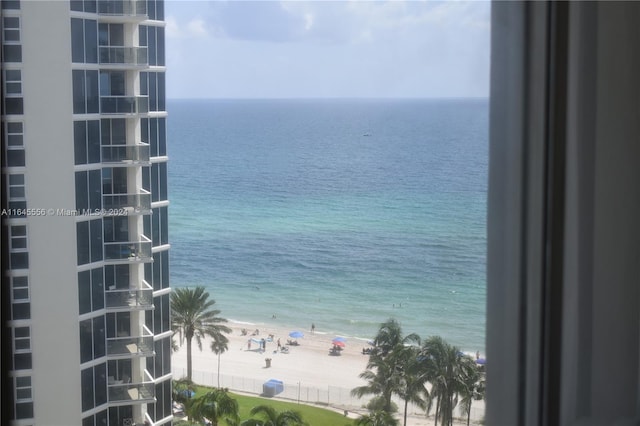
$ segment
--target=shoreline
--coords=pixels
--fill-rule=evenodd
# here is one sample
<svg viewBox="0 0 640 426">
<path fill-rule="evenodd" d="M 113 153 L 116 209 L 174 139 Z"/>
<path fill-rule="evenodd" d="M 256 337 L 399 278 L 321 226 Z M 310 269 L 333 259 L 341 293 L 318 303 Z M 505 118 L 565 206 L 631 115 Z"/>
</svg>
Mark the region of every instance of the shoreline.
<svg viewBox="0 0 640 426">
<path fill-rule="evenodd" d="M 312 334 L 310 330 L 310 325 L 316 325 L 312 322 L 306 325 L 307 329 L 283 324 L 278 324 L 268 321 L 254 321 L 256 322 L 232 319 L 228 319 L 228 326 L 233 329 L 238 328 L 240 329 L 245 328 L 250 331 L 257 329 L 266 329 L 277 330 L 283 333 L 295 330 L 303 332 L 306 336 Z M 313 334 L 316 335 L 340 336 L 360 342 L 365 345 L 374 338 L 374 335 L 368 338 L 360 336 L 356 336 L 346 333 L 327 331 L 316 327 Z"/>
<path fill-rule="evenodd" d="M 308 329 L 306 330 L 303 328 L 289 327 L 285 324 L 276 324 L 267 321 L 257 322 L 247 321 L 232 319 L 228 319 L 227 325 L 235 331 L 244 328 L 250 333 L 256 329 L 275 330 L 287 335 L 290 331 L 297 330 L 303 332 L 306 338 L 312 332 Z M 327 331 L 316 328 L 313 334 L 320 336 L 324 335 L 329 336 L 328 343 L 334 338 L 339 336 L 349 339 L 352 344 L 360 345 L 364 348 L 370 347 L 372 342 L 375 337 L 375 331 L 370 337 L 354 336 L 346 333 Z M 486 358 L 484 350 L 473 350 L 460 347 L 460 351 L 475 358 L 477 351 L 481 358 Z M 313 322 L 308 325 L 315 325 Z M 379 322 L 382 324 L 384 320 Z M 427 336 L 420 336 L 421 338 Z"/>
<path fill-rule="evenodd" d="M 297 339 L 299 346 L 286 345 L 291 330 L 271 325 L 255 324 L 243 321 L 230 321 L 226 324 L 233 331 L 227 335 L 229 339 L 228 349 L 220 355 L 220 386 L 238 392 L 261 395 L 264 383 L 273 379 L 283 381 L 284 391 L 276 397 L 336 410 L 347 410 L 352 413 L 367 414 L 363 406 L 372 396 L 366 396 L 361 400 L 350 396 L 350 390 L 367 383 L 357 376 L 365 370 L 369 357 L 362 354 L 362 348 L 370 346 L 364 341 L 347 337 L 344 349 L 338 357 L 329 354 L 332 339 L 339 336 L 320 331 L 313 333 L 302 330 L 304 337 Z M 211 338 L 204 338 L 201 352 L 196 343 L 192 341 L 193 381 L 202 385 L 216 387 L 218 383 L 218 356 L 210 350 Z M 186 348 L 184 344 L 172 356 L 172 369 L 175 380 L 186 376 Z M 409 407 L 410 425 L 416 426 L 433 424 L 433 416 L 427 419 L 423 411 Z M 484 402 L 476 402 L 472 414 L 472 419 L 479 420 L 483 414 Z M 266 342 L 266 351 L 259 350 L 257 340 L 267 339 L 271 333 L 274 339 Z M 282 346 L 289 348 L 288 354 L 277 351 L 277 339 L 280 338 Z M 256 339 L 249 350 L 248 343 L 251 338 Z M 271 358 L 270 367 L 266 365 L 265 358 Z M 402 412 L 402 404 L 398 403 L 400 415 Z M 260 334 L 252 336 L 256 328 Z M 246 329 L 247 335 L 242 335 L 242 329 Z"/>
</svg>

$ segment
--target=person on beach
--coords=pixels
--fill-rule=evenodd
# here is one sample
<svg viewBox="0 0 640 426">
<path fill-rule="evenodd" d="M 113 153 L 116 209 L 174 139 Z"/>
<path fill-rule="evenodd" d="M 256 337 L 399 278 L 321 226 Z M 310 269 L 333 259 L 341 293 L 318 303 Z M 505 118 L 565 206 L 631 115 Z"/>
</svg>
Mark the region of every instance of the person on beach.
<svg viewBox="0 0 640 426">
<path fill-rule="evenodd" d="M 311 328 L 311 333 L 313 334 L 315 330 L 315 325 L 316 324 L 312 323 Z"/>
<path fill-rule="evenodd" d="M 251 350 L 251 339 L 248 339 L 248 350 Z"/>
<path fill-rule="evenodd" d="M 281 344 L 280 338 L 278 338 L 277 343 L 277 349 L 280 351 L 282 347 Z"/>
</svg>

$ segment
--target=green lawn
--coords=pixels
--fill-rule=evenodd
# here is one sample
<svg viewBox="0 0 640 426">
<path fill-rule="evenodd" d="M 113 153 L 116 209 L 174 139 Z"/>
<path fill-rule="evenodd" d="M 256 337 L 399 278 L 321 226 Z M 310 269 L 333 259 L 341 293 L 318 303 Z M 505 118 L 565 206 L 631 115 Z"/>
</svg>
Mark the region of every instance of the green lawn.
<svg viewBox="0 0 640 426">
<path fill-rule="evenodd" d="M 278 412 L 288 410 L 299 412 L 304 420 L 311 426 L 353 426 L 353 421 L 336 412 L 321 408 L 307 405 L 265 398 L 240 395 L 231 393 L 232 397 L 238 401 L 240 418 L 245 420 L 250 418 L 250 409 L 258 405 L 267 405 L 272 407 L 278 411 Z M 195 398 L 209 391 L 209 388 L 197 386 Z"/>
</svg>

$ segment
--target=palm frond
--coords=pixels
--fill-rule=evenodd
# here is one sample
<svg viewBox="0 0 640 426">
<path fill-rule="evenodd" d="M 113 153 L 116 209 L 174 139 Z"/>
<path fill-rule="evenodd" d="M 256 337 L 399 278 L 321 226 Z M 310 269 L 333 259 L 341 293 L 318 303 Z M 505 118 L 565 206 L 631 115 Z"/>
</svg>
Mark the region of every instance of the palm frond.
<svg viewBox="0 0 640 426">
<path fill-rule="evenodd" d="M 170 300 L 172 313 L 172 322 L 171 327 L 174 333 L 180 335 L 180 346 L 185 338 L 189 345 L 194 338 L 198 347 L 202 351 L 202 339 L 208 336 L 212 337 L 216 341 L 222 341 L 223 333 L 230 333 L 231 329 L 223 324 L 227 322 L 226 319 L 219 317 L 220 310 L 212 308 L 215 304 L 215 299 L 210 299 L 210 295 L 201 285 L 194 288 L 185 287 L 173 289 Z M 187 375 L 191 378 L 191 360 L 187 359 Z"/>
</svg>

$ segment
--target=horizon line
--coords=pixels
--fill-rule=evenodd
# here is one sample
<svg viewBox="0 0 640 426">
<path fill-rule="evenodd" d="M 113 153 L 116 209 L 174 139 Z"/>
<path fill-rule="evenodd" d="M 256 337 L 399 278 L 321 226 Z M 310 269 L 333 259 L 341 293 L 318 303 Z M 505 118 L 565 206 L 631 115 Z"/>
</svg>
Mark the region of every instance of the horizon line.
<svg viewBox="0 0 640 426">
<path fill-rule="evenodd" d="M 460 100 L 464 99 L 475 100 L 488 100 L 490 96 L 460 96 L 438 97 L 373 97 L 350 97 L 344 96 L 346 97 L 167 97 L 166 100 Z"/>
</svg>

